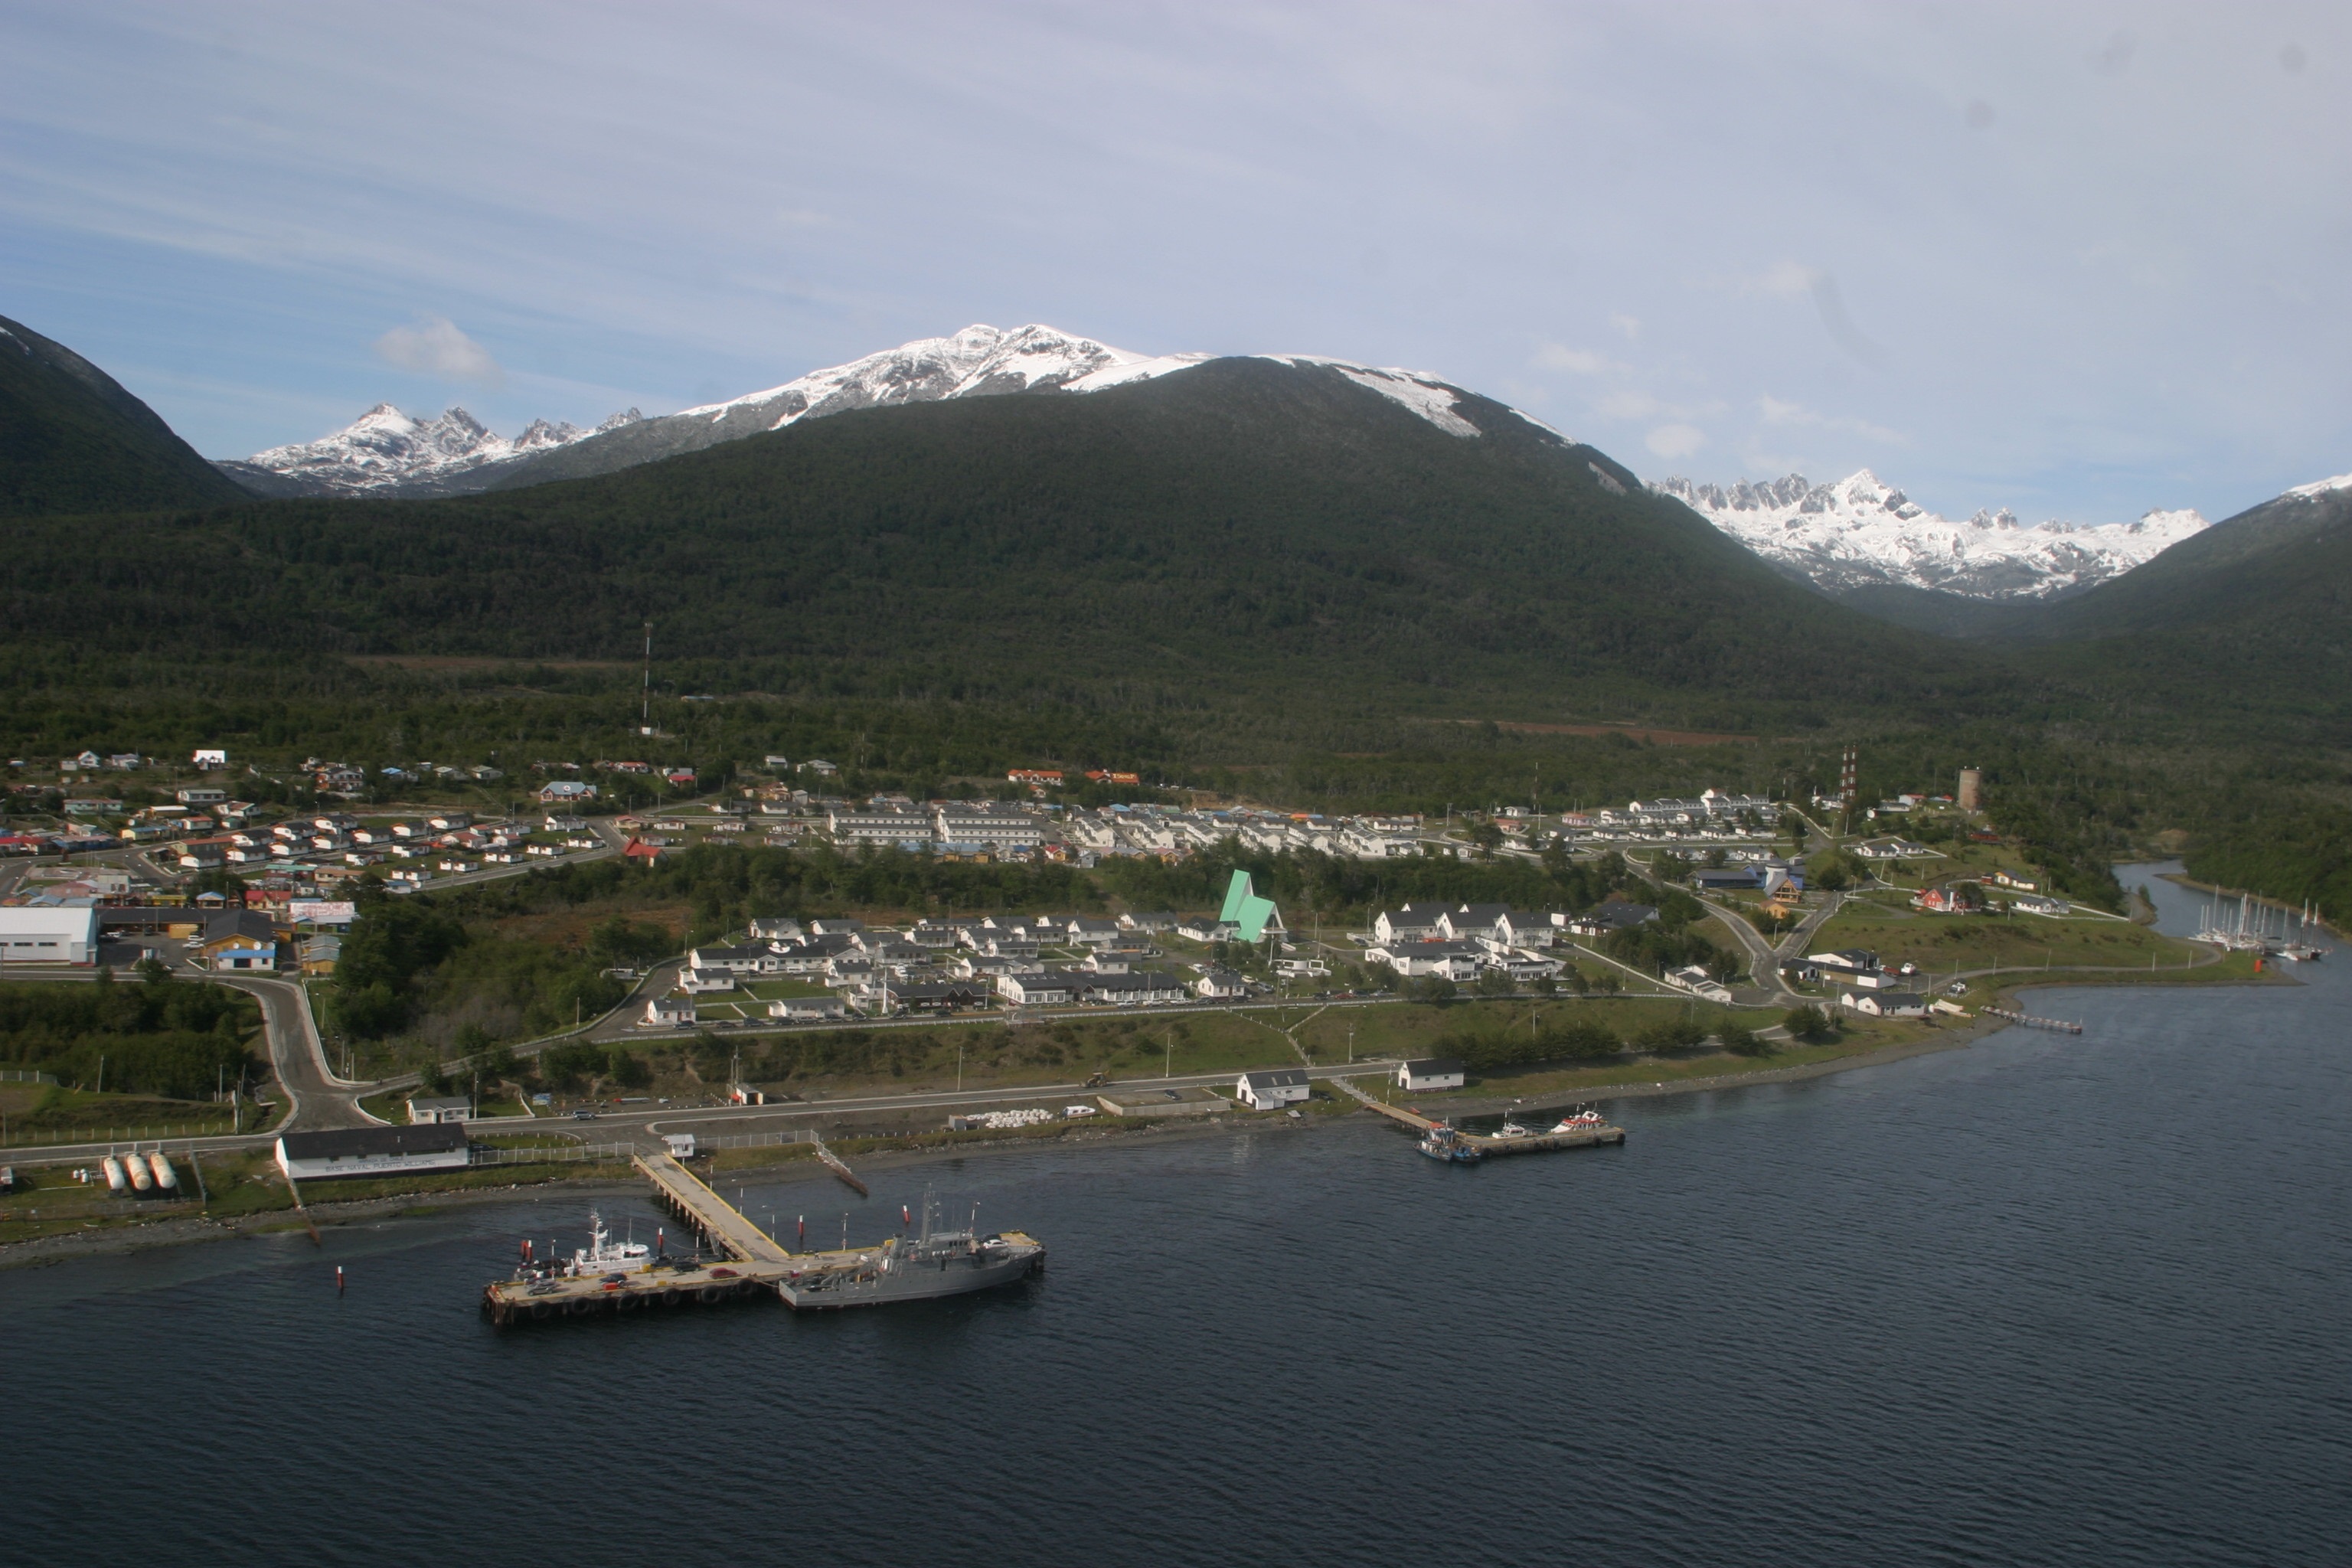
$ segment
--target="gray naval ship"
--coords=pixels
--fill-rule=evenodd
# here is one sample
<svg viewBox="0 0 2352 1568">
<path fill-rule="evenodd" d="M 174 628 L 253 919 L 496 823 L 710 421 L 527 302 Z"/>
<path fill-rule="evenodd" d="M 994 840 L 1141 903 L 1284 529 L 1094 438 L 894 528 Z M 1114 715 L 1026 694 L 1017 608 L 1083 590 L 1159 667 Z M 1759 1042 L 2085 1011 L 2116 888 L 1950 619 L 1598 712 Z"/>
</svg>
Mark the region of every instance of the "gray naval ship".
<svg viewBox="0 0 2352 1568">
<path fill-rule="evenodd" d="M 926 1193 L 920 1226 L 913 1236 L 900 1236 L 855 1254 L 836 1253 L 812 1256 L 806 1264 L 793 1268 L 776 1283 L 780 1297 L 795 1309 L 824 1310 L 944 1297 L 1013 1283 L 1044 1270 L 1046 1248 L 1039 1242 L 1020 1231 L 979 1236 L 972 1222 L 961 1231 L 941 1229 L 933 1196 Z"/>
</svg>

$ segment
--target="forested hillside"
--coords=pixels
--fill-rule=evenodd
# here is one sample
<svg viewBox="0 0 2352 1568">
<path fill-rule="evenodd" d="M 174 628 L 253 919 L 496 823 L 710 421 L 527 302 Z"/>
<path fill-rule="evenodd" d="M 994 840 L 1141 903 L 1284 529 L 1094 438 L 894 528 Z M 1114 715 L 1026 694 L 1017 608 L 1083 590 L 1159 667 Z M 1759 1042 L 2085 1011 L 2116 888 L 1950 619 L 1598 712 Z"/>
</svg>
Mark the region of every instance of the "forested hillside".
<svg viewBox="0 0 2352 1568">
<path fill-rule="evenodd" d="M 1887 628 L 1786 580 L 1676 504 L 1644 495 L 1629 472 L 1487 402 L 1462 405 L 1484 434 L 1460 437 L 1326 369 L 1230 360 L 1083 398 L 1000 398 L 849 414 L 606 477 L 457 501 L 260 503 L 165 522 L 120 519 L 51 552 L 58 570 L 7 590 L 10 640 L 53 647 L 102 617 L 126 652 L 205 658 L 260 649 L 315 656 L 400 654 L 551 659 L 626 658 L 651 617 L 666 657 L 726 666 L 739 688 L 1085 701 L 1141 693 L 1180 710 L 1262 695 L 1285 705 L 1338 696 L 1422 708 L 1475 700 L 1538 715 L 1572 700 L 1705 709 L 1717 722 L 1775 720 L 1900 700 L 1958 700 L 1983 678 L 1972 656 Z"/>
<path fill-rule="evenodd" d="M 226 504 L 244 499 L 244 492 L 218 473 L 139 399 L 79 355 L 15 321 L 0 317 L 0 519 Z"/>
</svg>

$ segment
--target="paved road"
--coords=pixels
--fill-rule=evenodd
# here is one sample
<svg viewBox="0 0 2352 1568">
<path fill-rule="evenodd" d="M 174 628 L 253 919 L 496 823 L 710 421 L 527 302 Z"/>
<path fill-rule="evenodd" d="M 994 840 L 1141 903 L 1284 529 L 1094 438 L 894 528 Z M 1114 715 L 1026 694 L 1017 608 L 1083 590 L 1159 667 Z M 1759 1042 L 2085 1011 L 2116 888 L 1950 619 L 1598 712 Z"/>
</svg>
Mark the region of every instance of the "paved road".
<svg viewBox="0 0 2352 1568">
<path fill-rule="evenodd" d="M 314 1131 L 383 1125 L 358 1106 L 358 1096 L 373 1087 L 336 1078 L 329 1068 L 307 997 L 299 984 L 280 979 L 223 973 L 206 977 L 255 995 L 261 1005 L 274 1072 L 292 1102 L 292 1112 L 282 1131 Z"/>
</svg>

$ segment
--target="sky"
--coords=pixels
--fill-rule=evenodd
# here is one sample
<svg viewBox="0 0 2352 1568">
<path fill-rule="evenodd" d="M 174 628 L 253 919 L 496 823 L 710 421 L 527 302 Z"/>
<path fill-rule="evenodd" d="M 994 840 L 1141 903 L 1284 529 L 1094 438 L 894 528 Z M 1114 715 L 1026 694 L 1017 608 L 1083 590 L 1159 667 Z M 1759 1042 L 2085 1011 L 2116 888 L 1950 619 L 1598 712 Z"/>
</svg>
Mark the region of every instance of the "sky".
<svg viewBox="0 0 2352 1568">
<path fill-rule="evenodd" d="M 1423 370 L 1521 406 L 1648 477 L 1836 479 L 1865 465 L 1933 510 L 2103 522 L 2186 506 L 2217 518 L 2352 464 L 2352 12 L 2342 5 L 1282 4 L 614 5 L 0 3 L 0 311 L 84 353 L 214 458 L 326 435 L 382 400 L 424 416 L 457 403 L 507 435 L 539 416 L 588 425 L 629 405 L 652 415 L 751 391 L 912 339 L 1036 321 L 1141 353 L 1300 352 Z"/>
</svg>

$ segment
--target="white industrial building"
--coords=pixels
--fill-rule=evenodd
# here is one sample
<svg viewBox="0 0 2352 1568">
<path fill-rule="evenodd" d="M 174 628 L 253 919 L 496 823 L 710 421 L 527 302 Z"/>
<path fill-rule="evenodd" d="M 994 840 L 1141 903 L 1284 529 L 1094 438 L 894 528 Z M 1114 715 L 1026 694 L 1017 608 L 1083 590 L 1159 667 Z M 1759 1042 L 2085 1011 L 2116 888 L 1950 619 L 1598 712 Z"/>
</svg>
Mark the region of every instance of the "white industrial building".
<svg viewBox="0 0 2352 1568">
<path fill-rule="evenodd" d="M 0 963 L 95 964 L 98 956 L 100 920 L 98 909 L 90 906 L 32 906 L 0 908 Z"/>
<path fill-rule="evenodd" d="M 363 1176 L 376 1176 L 467 1168 L 470 1156 L 466 1129 L 458 1123 L 431 1125 L 391 1126 L 304 1133 L 289 1132 L 277 1139 L 276 1160 L 290 1181 Z"/>
<path fill-rule="evenodd" d="M 1464 1088 L 1466 1073 L 1465 1064 L 1457 1060 L 1440 1058 L 1426 1058 L 1401 1061 L 1395 1068 L 1395 1081 L 1398 1087 L 1410 1091 L 1430 1091 Z"/>
</svg>

